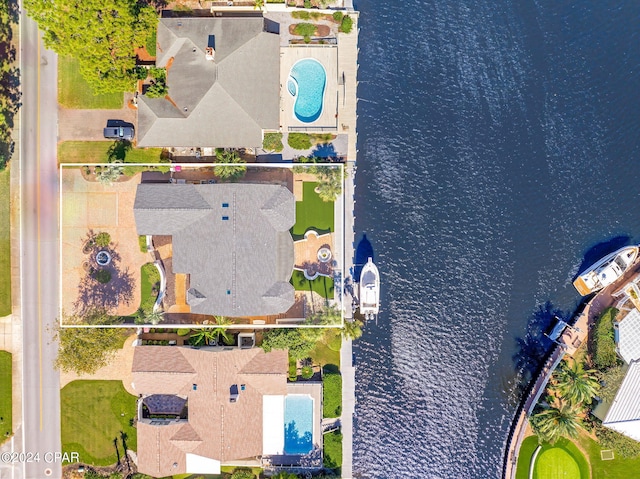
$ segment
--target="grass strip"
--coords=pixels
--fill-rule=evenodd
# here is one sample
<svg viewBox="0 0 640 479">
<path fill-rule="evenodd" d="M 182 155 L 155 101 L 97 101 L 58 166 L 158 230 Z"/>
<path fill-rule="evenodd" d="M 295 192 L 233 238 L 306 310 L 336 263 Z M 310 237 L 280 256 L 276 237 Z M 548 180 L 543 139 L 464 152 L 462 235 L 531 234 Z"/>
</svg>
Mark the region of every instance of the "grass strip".
<svg viewBox="0 0 640 479">
<path fill-rule="evenodd" d="M 11 353 L 4 351 L 0 351 L 0 444 L 6 441 L 12 434 L 12 357 Z"/>
<path fill-rule="evenodd" d="M 7 168 L 0 172 L 0 317 L 6 316 L 11 314 L 11 261 L 10 238 L 10 170 Z"/>
</svg>

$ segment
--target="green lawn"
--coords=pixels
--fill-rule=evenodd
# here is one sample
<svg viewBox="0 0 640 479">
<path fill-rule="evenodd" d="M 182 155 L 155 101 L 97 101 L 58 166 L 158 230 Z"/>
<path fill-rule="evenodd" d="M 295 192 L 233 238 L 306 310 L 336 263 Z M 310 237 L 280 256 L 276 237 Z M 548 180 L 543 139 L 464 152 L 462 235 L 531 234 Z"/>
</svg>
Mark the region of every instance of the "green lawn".
<svg viewBox="0 0 640 479">
<path fill-rule="evenodd" d="M 325 276 L 319 276 L 315 279 L 311 281 L 306 279 L 303 272 L 298 270 L 294 270 L 292 276 L 291 281 L 296 291 L 309 291 L 310 289 L 318 294 L 325 299 L 334 297 L 334 283 L 333 279 Z"/>
<path fill-rule="evenodd" d="M 325 467 L 339 471 L 342 464 L 342 434 L 338 431 L 334 431 L 323 436 L 323 447 L 324 451 L 323 464 Z"/>
<path fill-rule="evenodd" d="M 5 170 L 0 172 L 0 317 L 6 316 L 11 313 L 11 265 L 10 242 L 10 171 L 8 167 Z"/>
<path fill-rule="evenodd" d="M 141 301 L 140 308 L 147 312 L 152 312 L 154 304 L 157 298 L 157 293 L 153 294 L 153 287 L 157 282 L 159 290 L 160 275 L 157 269 L 153 263 L 146 263 L 141 268 Z"/>
<path fill-rule="evenodd" d="M 84 80 L 80 74 L 78 61 L 68 56 L 60 56 L 58 59 L 58 101 L 64 108 L 81 109 L 119 109 L 123 107 L 124 99 L 124 93 L 114 93 L 94 95 L 92 90 L 88 83 Z"/>
<path fill-rule="evenodd" d="M 341 416 L 342 396 L 342 380 L 339 369 L 336 365 L 330 364 L 323 367 L 323 418 L 333 418 Z"/>
<path fill-rule="evenodd" d="M 640 479 L 640 457 L 627 459 L 616 457 L 615 459 L 603 461 L 600 454 L 601 449 L 599 444 L 585 434 L 581 434 L 577 441 L 581 448 L 586 451 L 591 465 L 592 479 Z"/>
<path fill-rule="evenodd" d="M 556 447 L 546 449 L 542 449 L 537 458 L 534 471 L 534 479 L 588 479 L 588 476 L 581 476 L 580 469 L 576 461 L 569 452 L 562 448 Z"/>
<path fill-rule="evenodd" d="M 324 202 L 314 190 L 318 183 L 315 182 L 304 182 L 303 187 L 303 201 L 296 203 L 296 222 L 292 230 L 295 239 L 301 238 L 308 229 L 315 229 L 319 234 L 334 231 L 334 202 Z"/>
<path fill-rule="evenodd" d="M 555 445 L 543 444 L 536 460 L 533 479 L 589 479 L 589 463 L 582 453 L 574 443 L 562 437 Z M 516 472 L 516 479 L 528 479 L 531 460 L 534 452 L 538 445 L 538 440 L 536 436 L 530 436 L 525 439 L 521 445 Z"/>
<path fill-rule="evenodd" d="M 530 461 L 533 454 L 538 445 L 538 441 L 537 436 L 531 436 L 524 439 L 521 445 L 519 452 L 516 473 L 516 479 L 528 479 L 529 475 L 529 471 Z"/>
<path fill-rule="evenodd" d="M 61 391 L 61 431 L 63 452 L 79 451 L 80 461 L 89 464 L 103 466 L 114 464 L 118 461 L 113 439 L 117 439 L 120 456 L 123 457 L 124 451 L 121 438 L 121 431 L 126 434 L 127 448 L 135 451 L 137 447 L 136 429 L 129 424 L 136 415 L 136 397 L 126 392 L 121 381 L 97 381 L 81 380 L 68 383 Z"/>
<path fill-rule="evenodd" d="M 58 159 L 59 163 L 106 163 L 108 158 L 108 150 L 114 143 L 106 141 L 66 141 L 58 144 Z M 132 148 L 125 153 L 124 163 L 158 163 L 161 157 L 162 152 L 161 148 Z"/>
<path fill-rule="evenodd" d="M 8 352 L 4 351 L 0 351 L 0 443 L 3 443 L 12 433 L 12 355 Z"/>
<path fill-rule="evenodd" d="M 334 328 L 328 328 L 321 341 L 316 342 L 315 348 L 311 351 L 310 356 L 314 363 L 323 366 L 329 364 L 340 365 L 341 330 Z"/>
</svg>

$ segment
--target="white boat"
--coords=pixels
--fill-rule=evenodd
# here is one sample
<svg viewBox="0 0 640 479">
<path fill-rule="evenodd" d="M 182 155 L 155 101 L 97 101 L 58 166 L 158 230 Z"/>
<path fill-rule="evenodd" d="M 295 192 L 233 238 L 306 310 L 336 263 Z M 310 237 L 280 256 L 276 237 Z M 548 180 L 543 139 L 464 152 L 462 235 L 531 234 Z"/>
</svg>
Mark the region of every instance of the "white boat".
<svg viewBox="0 0 640 479">
<path fill-rule="evenodd" d="M 379 310 L 380 279 L 379 272 L 377 268 L 370 257 L 369 257 L 361 272 L 359 285 L 360 297 L 360 313 L 367 319 L 373 319 L 378 314 Z"/>
<path fill-rule="evenodd" d="M 616 251 L 608 255 L 601 259 L 576 278 L 573 284 L 579 293 L 583 296 L 600 290 L 616 281 L 632 266 L 638 257 L 639 246 L 627 246 Z"/>
</svg>

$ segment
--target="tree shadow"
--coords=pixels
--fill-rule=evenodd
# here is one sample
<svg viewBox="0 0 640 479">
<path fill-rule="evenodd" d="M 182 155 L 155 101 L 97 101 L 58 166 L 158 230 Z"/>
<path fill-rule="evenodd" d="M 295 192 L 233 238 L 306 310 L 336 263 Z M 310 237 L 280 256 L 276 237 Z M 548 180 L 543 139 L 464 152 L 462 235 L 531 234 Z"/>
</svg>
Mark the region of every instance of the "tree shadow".
<svg viewBox="0 0 640 479">
<path fill-rule="evenodd" d="M 598 243 L 589 248 L 585 253 L 581 264 L 578 270 L 581 274 L 585 269 L 589 267 L 605 256 L 623 247 L 631 244 L 631 236 L 627 235 L 619 235 L 612 238 L 607 241 Z"/>
<path fill-rule="evenodd" d="M 544 334 L 551 330 L 554 316 L 567 321 L 570 319 L 562 310 L 556 308 L 548 301 L 543 305 L 539 306 L 529 319 L 527 326 L 527 331 L 525 336 L 521 338 L 515 338 L 519 349 L 512 357 L 514 365 L 520 379 L 518 388 L 522 394 L 528 386 L 533 377 L 538 373 L 554 343 Z"/>
<path fill-rule="evenodd" d="M 124 162 L 127 154 L 132 148 L 132 143 L 127 140 L 118 140 L 113 143 L 109 148 L 107 152 L 107 158 L 109 162 Z"/>
<path fill-rule="evenodd" d="M 315 145 L 309 156 L 311 156 L 324 159 L 329 158 L 337 158 L 338 155 L 333 144 L 326 142 L 324 143 Z"/>
<path fill-rule="evenodd" d="M 75 314 L 82 316 L 93 310 L 102 310 L 109 311 L 115 309 L 122 303 L 128 304 L 132 301 L 134 282 L 133 277 L 128 268 L 119 266 L 121 258 L 114 248 L 102 248 L 111 254 L 111 263 L 102 269 L 109 271 L 111 275 L 111 280 L 105 284 L 99 282 L 93 277 L 91 269 L 85 272 L 78 289 L 78 298 L 74 304 L 74 310 Z M 89 254 L 89 262 L 93 264 L 94 251 Z M 95 264 L 91 268 L 98 268 Z"/>
<path fill-rule="evenodd" d="M 120 465 L 120 459 L 121 461 L 120 452 L 118 446 L 118 437 L 114 438 L 113 442 L 117 457 L 117 465 Z"/>
<path fill-rule="evenodd" d="M 301 435 L 296 425 L 295 421 L 287 422 L 285 429 L 285 442 L 288 454 L 307 454 L 312 448 L 312 432 L 307 431 L 302 434 Z"/>
</svg>

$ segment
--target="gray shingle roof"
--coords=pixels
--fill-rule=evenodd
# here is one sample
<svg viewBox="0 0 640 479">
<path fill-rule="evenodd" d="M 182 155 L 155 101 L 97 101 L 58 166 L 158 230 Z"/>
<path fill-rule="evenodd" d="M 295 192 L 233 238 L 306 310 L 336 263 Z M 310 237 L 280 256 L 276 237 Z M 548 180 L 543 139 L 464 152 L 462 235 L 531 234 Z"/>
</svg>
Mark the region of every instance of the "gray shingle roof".
<svg viewBox="0 0 640 479">
<path fill-rule="evenodd" d="M 157 36 L 158 44 L 156 66 L 168 68 L 167 81 L 170 99 L 140 97 L 138 104 L 138 146 L 191 147 L 248 147 L 262 145 L 262 129 L 277 129 L 279 125 L 279 60 L 279 35 L 264 31 L 264 17 L 209 17 L 205 18 L 161 18 L 158 25 Z M 205 50 L 209 44 L 215 44 L 215 61 L 206 61 Z"/>
<path fill-rule="evenodd" d="M 288 309 L 294 304 L 294 287 L 289 283 L 294 265 L 294 246 L 289 230 L 295 222 L 295 199 L 292 193 L 283 186 L 262 184 L 139 184 L 133 209 L 138 235 L 172 235 L 173 251 L 173 272 L 190 274 L 190 288 L 187 294 L 187 300 L 193 313 L 236 317 L 280 314 Z"/>
</svg>

